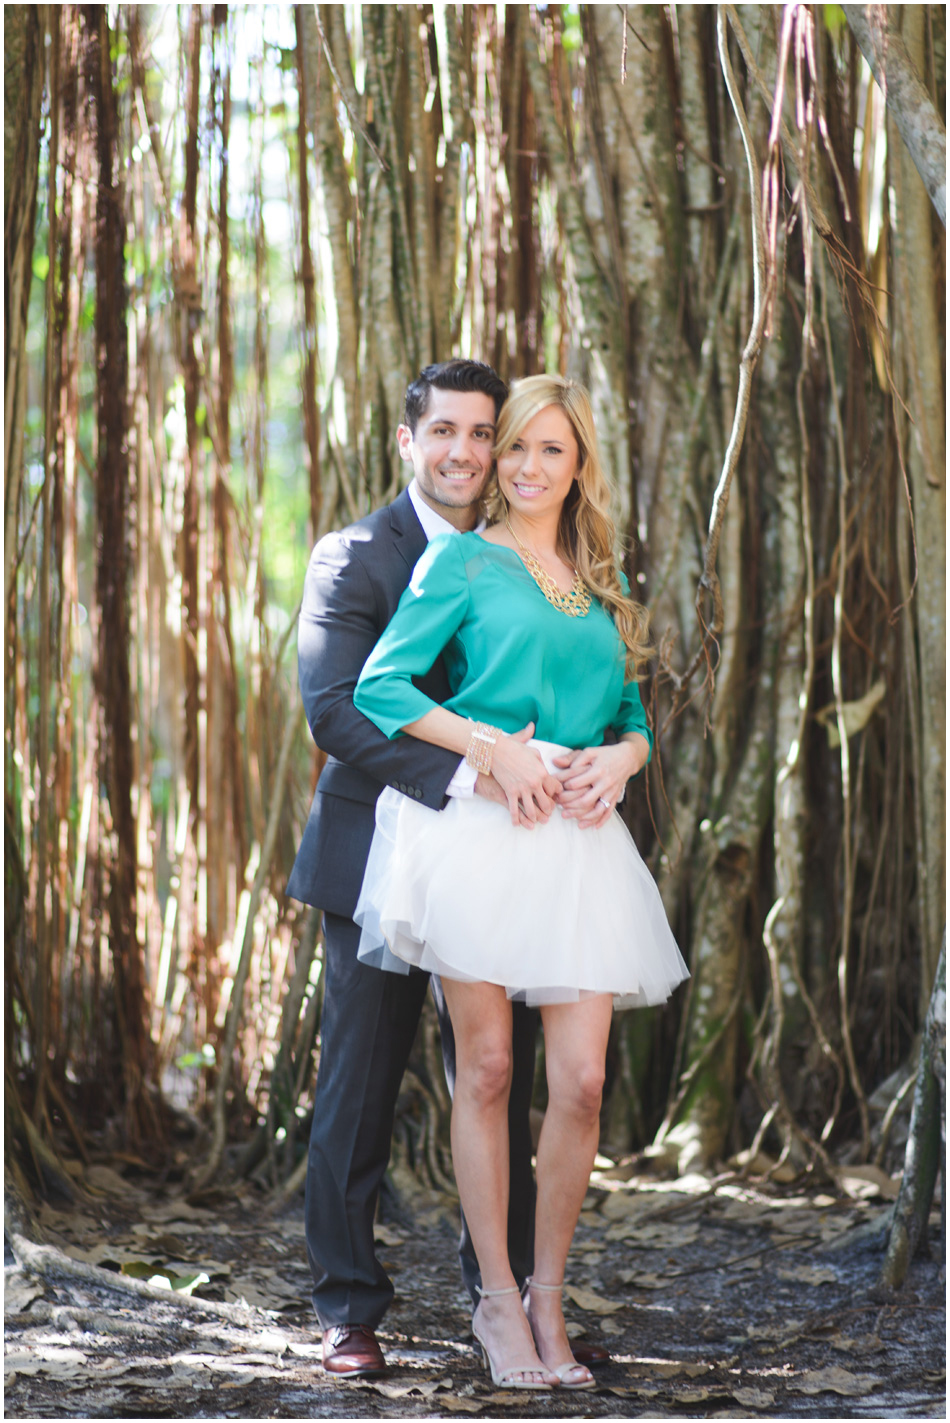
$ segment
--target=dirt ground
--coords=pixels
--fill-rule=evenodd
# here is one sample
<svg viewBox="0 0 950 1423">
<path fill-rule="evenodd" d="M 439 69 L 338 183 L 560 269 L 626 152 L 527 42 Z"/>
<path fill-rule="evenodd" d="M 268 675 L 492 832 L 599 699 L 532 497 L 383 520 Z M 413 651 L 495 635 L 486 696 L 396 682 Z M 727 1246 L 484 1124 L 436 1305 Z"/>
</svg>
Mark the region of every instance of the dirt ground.
<svg viewBox="0 0 950 1423">
<path fill-rule="evenodd" d="M 251 1186 L 198 1207 L 149 1189 L 146 1179 L 101 1163 L 86 1170 L 87 1205 L 62 1212 L 45 1206 L 30 1227 L 12 1225 L 5 1274 L 6 1415 L 13 1418 L 134 1417 L 219 1418 L 437 1418 L 441 1417 L 862 1418 L 945 1417 L 945 1279 L 938 1216 L 931 1217 L 932 1256 L 916 1260 L 902 1292 L 890 1299 L 875 1297 L 887 1180 L 846 1177 L 838 1194 L 735 1180 L 625 1178 L 630 1169 L 595 1173 L 569 1262 L 569 1317 L 576 1335 L 606 1342 L 614 1361 L 599 1372 L 597 1392 L 532 1394 L 495 1391 L 471 1344 L 468 1300 L 457 1275 L 453 1203 L 404 1189 L 384 1199 L 378 1233 L 381 1255 L 396 1284 L 396 1298 L 380 1332 L 392 1373 L 378 1382 L 335 1382 L 322 1373 L 302 1233 L 302 1197 L 275 1215 Z M 24 1245 L 19 1229 L 42 1248 Z"/>
</svg>

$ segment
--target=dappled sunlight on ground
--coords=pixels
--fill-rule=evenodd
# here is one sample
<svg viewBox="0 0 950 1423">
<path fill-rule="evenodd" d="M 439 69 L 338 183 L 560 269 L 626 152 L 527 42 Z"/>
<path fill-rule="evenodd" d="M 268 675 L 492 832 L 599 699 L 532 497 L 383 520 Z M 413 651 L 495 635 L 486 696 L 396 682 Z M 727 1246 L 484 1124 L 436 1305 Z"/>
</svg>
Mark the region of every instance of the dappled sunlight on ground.
<svg viewBox="0 0 950 1423">
<path fill-rule="evenodd" d="M 593 1393 L 536 1395 L 495 1391 L 470 1342 L 470 1307 L 456 1267 L 454 1203 L 418 1192 L 400 1174 L 401 1197 L 386 1196 L 378 1247 L 398 1292 L 380 1333 L 391 1369 L 388 1378 L 346 1383 L 322 1374 L 319 1335 L 311 1320 L 300 1199 L 276 1216 L 267 1215 L 266 1198 L 250 1187 L 204 1199 L 201 1206 L 159 1195 L 101 1165 L 90 1172 L 95 1193 L 81 1209 L 41 1210 L 31 1238 L 45 1248 L 28 1260 L 26 1246 L 6 1269 L 6 1415 L 13 1417 L 445 1417 L 466 1412 L 491 1417 L 945 1417 L 944 1266 L 936 1259 L 918 1259 L 902 1292 L 888 1300 L 875 1295 L 886 1184 L 857 1176 L 848 1194 L 692 1176 L 670 1181 L 634 1177 L 623 1167 L 595 1173 L 569 1261 L 566 1308 L 572 1336 L 603 1341 L 614 1354 Z"/>
</svg>

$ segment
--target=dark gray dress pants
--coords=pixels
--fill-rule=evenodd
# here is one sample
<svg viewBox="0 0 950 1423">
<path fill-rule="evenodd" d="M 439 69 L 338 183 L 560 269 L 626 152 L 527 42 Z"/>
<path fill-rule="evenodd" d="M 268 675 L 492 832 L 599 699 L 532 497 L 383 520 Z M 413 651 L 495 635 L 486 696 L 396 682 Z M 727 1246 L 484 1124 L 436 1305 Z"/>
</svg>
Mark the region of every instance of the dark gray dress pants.
<svg viewBox="0 0 950 1423">
<path fill-rule="evenodd" d="M 374 1254 L 373 1224 L 380 1185 L 389 1160 L 396 1103 L 430 979 L 426 973 L 393 974 L 363 965 L 357 958 L 360 930 L 348 917 L 324 914 L 325 957 L 320 1063 L 316 1084 L 306 1186 L 305 1225 L 308 1257 L 314 1284 L 312 1299 L 321 1328 L 347 1323 L 377 1327 L 394 1295 L 393 1285 Z M 519 1283 L 532 1271 L 534 1188 L 527 1120 L 533 1082 L 537 1014 L 516 1003 L 513 1081 L 508 1120 L 514 1125 L 509 1233 L 512 1267 Z M 433 980 L 449 1088 L 454 1088 L 454 1040 L 440 985 Z M 463 1278 L 474 1300 L 479 1270 L 464 1221 L 460 1250 Z"/>
</svg>

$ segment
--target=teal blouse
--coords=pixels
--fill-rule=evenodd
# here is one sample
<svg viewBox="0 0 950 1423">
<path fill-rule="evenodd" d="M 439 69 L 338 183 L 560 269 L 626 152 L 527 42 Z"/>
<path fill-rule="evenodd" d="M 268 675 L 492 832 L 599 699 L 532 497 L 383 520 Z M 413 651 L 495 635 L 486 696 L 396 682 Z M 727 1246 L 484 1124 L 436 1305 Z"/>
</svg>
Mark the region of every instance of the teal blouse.
<svg viewBox="0 0 950 1423">
<path fill-rule="evenodd" d="M 393 617 L 363 668 L 354 695 L 355 706 L 391 739 L 436 706 L 410 679 L 425 674 L 442 652 L 452 693 L 444 706 L 463 717 L 489 723 L 510 734 L 534 721 L 538 738 L 574 748 L 599 746 L 608 727 L 618 735 L 637 731 L 653 744 L 636 682 L 625 680 L 625 649 L 611 616 L 595 598 L 584 617 L 570 617 L 549 603 L 515 551 L 468 533 L 439 535 L 428 544 Z"/>
</svg>

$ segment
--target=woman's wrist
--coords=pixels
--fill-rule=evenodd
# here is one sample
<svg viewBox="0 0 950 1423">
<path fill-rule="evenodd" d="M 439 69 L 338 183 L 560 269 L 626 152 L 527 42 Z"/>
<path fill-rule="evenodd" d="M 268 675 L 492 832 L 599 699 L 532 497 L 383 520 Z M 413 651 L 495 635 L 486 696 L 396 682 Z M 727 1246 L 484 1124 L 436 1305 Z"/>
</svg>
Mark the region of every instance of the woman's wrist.
<svg viewBox="0 0 950 1423">
<path fill-rule="evenodd" d="M 641 771 L 649 759 L 649 741 L 639 733 L 629 733 L 617 744 L 627 749 L 628 755 L 628 763 L 630 767 L 627 777 L 629 779 Z"/>
<path fill-rule="evenodd" d="M 495 746 L 504 734 L 501 730 L 486 723 L 473 722 L 470 738 L 465 753 L 465 761 L 478 772 L 487 776 L 491 774 Z"/>
</svg>

